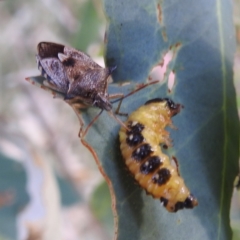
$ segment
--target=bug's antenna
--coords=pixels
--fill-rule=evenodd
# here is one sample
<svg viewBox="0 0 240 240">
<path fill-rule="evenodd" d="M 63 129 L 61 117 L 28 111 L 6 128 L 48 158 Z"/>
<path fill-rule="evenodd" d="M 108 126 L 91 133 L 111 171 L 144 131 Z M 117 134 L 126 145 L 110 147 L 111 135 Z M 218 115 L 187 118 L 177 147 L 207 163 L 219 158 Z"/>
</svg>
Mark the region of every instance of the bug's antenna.
<svg viewBox="0 0 240 240">
<path fill-rule="evenodd" d="M 125 124 L 118 118 L 117 118 L 113 112 L 112 111 L 108 111 L 108 114 L 113 118 L 123 127 L 127 130 L 129 130 Z"/>
<path fill-rule="evenodd" d="M 152 85 L 160 82 L 157 80 L 146 84 L 141 85 L 136 89 L 125 95 L 111 102 L 112 104 L 120 101 L 128 97 L 141 90 L 150 85 Z"/>
</svg>

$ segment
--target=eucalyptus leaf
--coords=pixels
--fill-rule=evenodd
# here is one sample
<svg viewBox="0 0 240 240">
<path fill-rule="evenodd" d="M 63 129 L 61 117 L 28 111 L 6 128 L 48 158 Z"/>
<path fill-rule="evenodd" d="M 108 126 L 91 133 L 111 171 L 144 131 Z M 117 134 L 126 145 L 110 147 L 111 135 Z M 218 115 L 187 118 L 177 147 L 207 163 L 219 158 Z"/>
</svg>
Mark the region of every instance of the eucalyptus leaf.
<svg viewBox="0 0 240 240">
<path fill-rule="evenodd" d="M 182 112 L 173 119 L 174 124 L 179 130 L 170 130 L 174 145 L 167 153 L 177 157 L 180 165 L 180 172 L 186 184 L 198 199 L 200 205 L 192 210 L 183 210 L 174 214 L 166 211 L 160 204 L 159 200 L 154 200 L 137 186 L 124 165 L 119 148 L 118 132 L 120 127 L 104 112 L 90 130 L 85 140 L 89 143 L 99 159 L 99 166 L 105 174 L 109 184 L 115 206 L 114 212 L 117 225 L 117 240 L 140 239 L 231 239 L 232 235 L 229 222 L 229 213 L 233 182 L 238 170 L 239 122 L 237 112 L 235 90 L 233 84 L 233 74 L 232 69 L 235 46 L 232 19 L 232 7 L 230 1 L 206 1 L 174 0 L 160 2 L 147 0 L 143 1 L 130 1 L 122 0 L 114 1 L 104 0 L 104 6 L 109 25 L 106 37 L 106 61 L 109 66 L 117 65 L 117 68 L 113 75 L 114 82 L 123 82 L 127 81 L 144 83 L 148 77 L 151 69 L 160 62 L 164 54 L 173 46 L 178 46 L 174 62 L 170 65 L 175 74 L 175 89 L 169 93 L 166 82 L 162 85 L 158 84 L 147 88 L 124 100 L 120 111 L 130 113 L 151 98 L 168 96 L 185 107 Z M 100 111 L 96 109 L 87 109 L 84 116 L 86 123 Z M 131 87 L 119 87 L 119 92 L 131 91 Z"/>
</svg>

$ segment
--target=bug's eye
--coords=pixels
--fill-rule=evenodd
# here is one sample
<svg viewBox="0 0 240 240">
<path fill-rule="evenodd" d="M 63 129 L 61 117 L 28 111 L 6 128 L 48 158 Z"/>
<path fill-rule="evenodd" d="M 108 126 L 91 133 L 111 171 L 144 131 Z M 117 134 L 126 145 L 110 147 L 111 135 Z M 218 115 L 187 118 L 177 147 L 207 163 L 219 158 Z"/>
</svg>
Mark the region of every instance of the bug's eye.
<svg viewBox="0 0 240 240">
<path fill-rule="evenodd" d="M 91 97 L 91 92 L 88 92 L 84 95 L 88 98 Z"/>
</svg>

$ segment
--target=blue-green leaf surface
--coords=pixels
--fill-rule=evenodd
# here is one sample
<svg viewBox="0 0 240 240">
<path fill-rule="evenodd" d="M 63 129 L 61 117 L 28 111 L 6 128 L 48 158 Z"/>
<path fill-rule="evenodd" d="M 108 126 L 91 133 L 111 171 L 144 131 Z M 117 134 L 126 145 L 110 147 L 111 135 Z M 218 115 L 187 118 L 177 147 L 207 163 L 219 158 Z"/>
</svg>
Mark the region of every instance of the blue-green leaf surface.
<svg viewBox="0 0 240 240">
<path fill-rule="evenodd" d="M 188 0 L 150 1 L 104 0 L 104 6 L 109 25 L 106 40 L 106 59 L 107 65 L 117 65 L 117 69 L 112 76 L 115 82 L 131 81 L 141 83 L 145 82 L 151 69 L 160 62 L 163 55 L 172 46 L 178 43 L 178 50 L 172 68 L 176 75 L 176 86 L 170 95 L 165 84 L 149 87 L 124 100 L 121 111 L 130 113 L 150 98 L 170 96 L 175 101 L 184 105 L 182 112 L 173 119 L 174 123 L 179 130 L 170 130 L 175 146 L 169 151 L 169 155 L 175 155 L 179 161 L 181 174 L 187 185 L 199 200 L 199 206 L 192 210 L 183 210 L 176 213 L 168 213 L 160 204 L 158 200 L 154 200 L 136 185 L 124 166 L 119 149 L 118 132 L 120 127 L 105 112 L 90 130 L 86 140 L 95 151 L 112 188 L 113 200 L 115 204 L 115 217 L 118 224 L 117 235 L 119 240 L 142 239 L 231 239 L 231 231 L 229 223 L 229 212 L 233 181 L 237 173 L 238 163 L 239 120 L 237 116 L 236 99 L 233 83 L 232 63 L 235 46 L 232 21 L 232 7 L 229 1 L 192 1 Z M 85 120 L 92 119 L 99 110 L 95 109 L 89 109 L 84 116 Z M 110 89 L 110 91 L 131 91 L 131 86 Z"/>
</svg>

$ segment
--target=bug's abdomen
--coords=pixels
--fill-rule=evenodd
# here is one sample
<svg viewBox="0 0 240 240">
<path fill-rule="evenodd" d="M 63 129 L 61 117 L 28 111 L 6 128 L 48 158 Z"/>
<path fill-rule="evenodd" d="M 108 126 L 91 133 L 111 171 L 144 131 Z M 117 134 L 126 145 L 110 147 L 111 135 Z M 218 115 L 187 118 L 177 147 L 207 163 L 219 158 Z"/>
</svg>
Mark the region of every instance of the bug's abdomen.
<svg viewBox="0 0 240 240">
<path fill-rule="evenodd" d="M 183 179 L 179 176 L 178 169 L 174 166 L 171 163 L 168 156 L 162 153 L 159 143 L 168 144 L 170 143 L 168 131 L 167 133 L 165 129 L 166 125 L 171 125 L 171 115 L 172 117 L 171 109 L 167 106 L 166 101 L 162 101 L 159 103 L 151 103 L 149 107 L 145 105 L 141 107 L 136 111 L 132 113 L 126 123 L 128 130 L 121 128 L 119 135 L 121 144 L 120 146 L 123 157 L 128 168 L 135 178 L 141 187 L 145 189 L 147 193 L 151 194 L 155 198 L 159 198 L 168 211 L 175 212 L 180 209 L 187 208 L 192 208 L 197 205 L 197 200 L 193 197 L 188 189 L 185 185 Z"/>
</svg>

